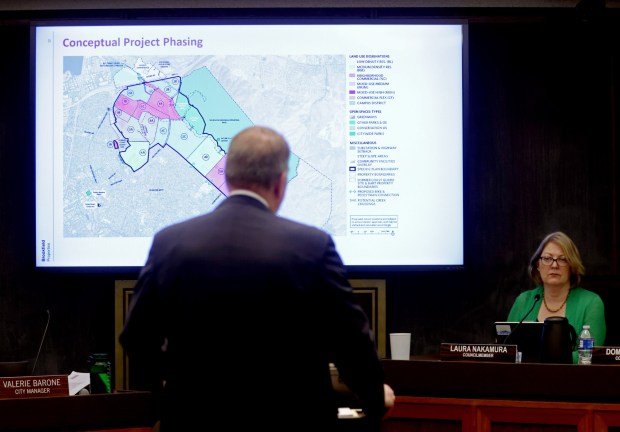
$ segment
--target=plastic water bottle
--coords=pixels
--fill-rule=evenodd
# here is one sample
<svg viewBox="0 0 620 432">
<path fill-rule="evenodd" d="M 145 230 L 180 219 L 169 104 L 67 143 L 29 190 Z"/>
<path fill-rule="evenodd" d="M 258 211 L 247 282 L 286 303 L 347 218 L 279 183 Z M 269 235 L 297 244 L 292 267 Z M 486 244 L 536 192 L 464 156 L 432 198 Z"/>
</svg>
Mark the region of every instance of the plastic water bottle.
<svg viewBox="0 0 620 432">
<path fill-rule="evenodd" d="M 590 332 L 590 325 L 584 325 L 579 336 L 578 357 L 578 365 L 590 365 L 592 360 L 592 353 L 594 344 L 594 340 Z"/>
</svg>

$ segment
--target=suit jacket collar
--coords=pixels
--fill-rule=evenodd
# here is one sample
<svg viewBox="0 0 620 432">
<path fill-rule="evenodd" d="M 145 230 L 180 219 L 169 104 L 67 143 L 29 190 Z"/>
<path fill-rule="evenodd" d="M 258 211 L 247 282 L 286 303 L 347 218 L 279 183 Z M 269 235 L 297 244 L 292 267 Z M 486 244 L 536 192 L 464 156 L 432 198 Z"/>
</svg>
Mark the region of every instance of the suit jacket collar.
<svg viewBox="0 0 620 432">
<path fill-rule="evenodd" d="M 262 203 L 265 207 L 269 208 L 269 204 L 268 204 L 267 200 L 258 194 L 252 191 L 243 189 L 238 189 L 232 192 L 231 192 L 229 196 L 240 195 L 248 196 L 253 198 Z"/>
<path fill-rule="evenodd" d="M 259 200 L 249 195 L 243 194 L 233 194 L 228 197 L 225 201 L 223 201 L 222 205 L 227 204 L 236 204 L 247 205 L 263 210 L 267 211 L 271 213 L 271 210 L 267 207 Z"/>
</svg>

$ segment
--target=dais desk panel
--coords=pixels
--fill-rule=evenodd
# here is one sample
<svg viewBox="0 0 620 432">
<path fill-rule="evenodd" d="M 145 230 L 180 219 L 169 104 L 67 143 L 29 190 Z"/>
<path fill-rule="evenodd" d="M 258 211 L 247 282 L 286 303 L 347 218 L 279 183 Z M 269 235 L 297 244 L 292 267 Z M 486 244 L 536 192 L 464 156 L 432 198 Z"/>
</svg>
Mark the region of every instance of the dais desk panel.
<svg viewBox="0 0 620 432">
<path fill-rule="evenodd" d="M 566 364 L 514 363 L 460 361 L 418 360 L 414 356 L 411 361 L 383 360 L 387 382 L 394 388 L 397 395 L 466 398 L 478 398 L 596 402 L 620 403 L 620 365 L 591 365 L 587 366 Z"/>
</svg>

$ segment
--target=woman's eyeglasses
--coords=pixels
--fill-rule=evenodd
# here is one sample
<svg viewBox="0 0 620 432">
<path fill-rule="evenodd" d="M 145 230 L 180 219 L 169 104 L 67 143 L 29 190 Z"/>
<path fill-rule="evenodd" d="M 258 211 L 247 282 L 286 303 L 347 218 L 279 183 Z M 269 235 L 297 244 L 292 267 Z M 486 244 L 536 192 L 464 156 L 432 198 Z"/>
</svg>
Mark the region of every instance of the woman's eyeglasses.
<svg viewBox="0 0 620 432">
<path fill-rule="evenodd" d="M 564 257 L 554 258 L 550 256 L 542 256 L 538 259 L 546 266 L 551 266 L 555 260 L 558 266 L 563 267 L 565 267 L 569 265 L 568 260 Z"/>
</svg>

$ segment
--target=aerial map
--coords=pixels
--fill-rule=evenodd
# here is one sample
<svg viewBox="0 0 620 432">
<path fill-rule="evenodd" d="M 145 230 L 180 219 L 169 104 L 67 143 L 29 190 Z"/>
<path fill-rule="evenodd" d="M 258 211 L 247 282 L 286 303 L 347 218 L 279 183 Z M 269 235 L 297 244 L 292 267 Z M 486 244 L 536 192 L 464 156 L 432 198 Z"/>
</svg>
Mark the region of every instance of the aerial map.
<svg viewBox="0 0 620 432">
<path fill-rule="evenodd" d="M 224 177 L 227 149 L 231 138 L 239 131 L 251 125 L 263 125 L 290 131 L 286 138 L 292 146 L 287 192 L 280 214 L 338 234 L 346 229 L 346 120 L 345 56 L 330 55 L 286 56 L 221 56 L 114 57 L 98 56 L 64 56 L 63 61 L 63 224 L 65 237 L 150 237 L 162 227 L 211 211 L 229 194 Z"/>
<path fill-rule="evenodd" d="M 249 126 L 267 126 L 281 133 L 290 145 L 287 189 L 277 215 L 321 229 L 330 234 L 346 266 L 362 267 L 461 264 L 463 253 L 463 89 L 465 25 L 457 23 L 303 22 L 214 22 L 92 24 L 87 22 L 58 26 L 41 23 L 35 29 L 34 109 L 35 117 L 36 249 L 37 267 L 139 267 L 145 263 L 154 235 L 163 228 L 214 211 L 231 193 L 224 177 L 231 139 Z"/>
</svg>

